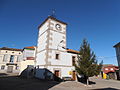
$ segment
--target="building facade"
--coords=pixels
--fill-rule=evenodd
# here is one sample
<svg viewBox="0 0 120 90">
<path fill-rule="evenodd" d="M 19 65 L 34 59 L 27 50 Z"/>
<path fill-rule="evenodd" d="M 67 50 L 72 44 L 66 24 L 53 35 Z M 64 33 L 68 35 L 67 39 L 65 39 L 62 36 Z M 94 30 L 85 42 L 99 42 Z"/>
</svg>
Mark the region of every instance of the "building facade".
<svg viewBox="0 0 120 90">
<path fill-rule="evenodd" d="M 112 47 L 114 47 L 116 51 L 116 55 L 118 63 L 119 69 L 120 67 L 120 42 L 118 43 L 117 44 Z"/>
<path fill-rule="evenodd" d="M 29 47 L 25 47 L 22 49 L 9 48 L 7 47 L 0 48 L 0 73 L 13 73 L 20 74 L 25 70 L 27 69 L 28 65 L 35 66 L 35 56 L 36 48 L 35 46 L 31 46 Z"/>
<path fill-rule="evenodd" d="M 28 66 L 36 67 L 35 66 L 35 59 L 36 47 L 34 46 L 30 46 L 28 47 L 24 47 L 23 49 L 23 53 L 22 51 L 23 55 L 23 60 L 19 63 L 21 63 L 20 68 L 20 74 L 28 68 Z"/>
<path fill-rule="evenodd" d="M 38 37 L 37 48 L 36 59 L 36 63 L 38 71 L 36 71 L 36 77 L 40 78 L 45 75 L 41 75 L 41 72 L 40 74 L 39 69 L 44 69 L 44 68 L 50 71 L 53 74 L 47 73 L 47 75 L 52 79 L 54 78 L 52 74 L 60 78 L 69 77 L 70 77 L 74 80 L 76 80 L 75 70 L 74 63 L 77 61 L 75 61 L 77 58 L 77 54 L 78 52 L 74 50 L 68 49 L 65 47 L 67 46 L 66 39 L 66 32 L 67 24 L 53 17 L 49 16 L 39 27 L 38 29 L 39 29 Z M 42 77 L 43 78 L 45 77 Z"/>
<path fill-rule="evenodd" d="M 118 72 L 118 66 L 117 66 L 110 64 L 104 64 L 102 68 L 102 73 L 103 71 L 102 75 L 104 79 L 118 79 L 118 75 L 117 70 Z"/>
<path fill-rule="evenodd" d="M 22 59 L 22 49 L 18 49 L 12 48 L 2 47 L 4 48 L 0 48 L 0 73 L 19 73 L 20 71 L 20 63 Z"/>
</svg>

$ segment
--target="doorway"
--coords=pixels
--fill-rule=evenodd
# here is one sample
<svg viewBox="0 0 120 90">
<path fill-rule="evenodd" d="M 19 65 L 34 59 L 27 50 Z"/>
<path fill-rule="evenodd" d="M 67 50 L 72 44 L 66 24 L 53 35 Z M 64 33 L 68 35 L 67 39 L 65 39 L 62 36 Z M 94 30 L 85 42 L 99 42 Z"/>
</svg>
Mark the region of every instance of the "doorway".
<svg viewBox="0 0 120 90">
<path fill-rule="evenodd" d="M 59 81 L 60 80 L 59 75 L 60 77 L 60 71 L 59 70 L 55 70 L 54 73 L 54 79 L 55 81 Z"/>
<path fill-rule="evenodd" d="M 59 77 L 59 70 L 55 70 L 54 72 L 55 76 Z"/>
<path fill-rule="evenodd" d="M 74 70 L 72 73 L 72 78 L 75 82 L 76 78 L 76 72 Z"/>
<path fill-rule="evenodd" d="M 8 66 L 7 69 L 7 73 L 12 73 L 13 71 L 13 66 Z"/>
</svg>

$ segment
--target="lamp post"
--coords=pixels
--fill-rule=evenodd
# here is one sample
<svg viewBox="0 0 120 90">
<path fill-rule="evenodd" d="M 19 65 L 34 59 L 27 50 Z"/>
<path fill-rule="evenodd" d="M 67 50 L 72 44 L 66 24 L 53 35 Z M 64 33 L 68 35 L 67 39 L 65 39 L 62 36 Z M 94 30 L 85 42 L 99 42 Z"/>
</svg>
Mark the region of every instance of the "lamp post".
<svg viewBox="0 0 120 90">
<path fill-rule="evenodd" d="M 64 41 L 62 40 L 58 43 L 57 48 L 58 51 L 59 44 L 60 44 Z"/>
</svg>

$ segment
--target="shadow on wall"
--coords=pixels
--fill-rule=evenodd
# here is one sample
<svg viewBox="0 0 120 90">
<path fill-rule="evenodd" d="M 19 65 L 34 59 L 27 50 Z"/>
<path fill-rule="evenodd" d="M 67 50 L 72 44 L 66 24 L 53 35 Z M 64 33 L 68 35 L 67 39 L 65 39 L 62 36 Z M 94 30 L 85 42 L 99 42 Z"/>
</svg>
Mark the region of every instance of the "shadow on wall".
<svg viewBox="0 0 120 90">
<path fill-rule="evenodd" d="M 30 65 L 28 65 L 26 69 L 25 69 L 21 72 L 20 77 L 29 78 L 33 78 L 35 73 L 35 69 L 34 66 Z"/>
<path fill-rule="evenodd" d="M 57 76 L 49 70 L 45 68 L 38 68 L 34 71 L 37 71 L 35 73 L 35 77 L 39 79 L 48 80 L 56 81 L 60 82 L 63 81 L 62 79 Z"/>
<path fill-rule="evenodd" d="M 96 89 L 90 89 L 93 90 L 118 90 L 120 89 L 110 88 L 100 88 Z"/>
<path fill-rule="evenodd" d="M 48 80 L 56 81 L 60 82 L 63 81 L 63 80 L 47 69 L 45 68 L 37 68 L 37 69 L 33 66 L 32 65 L 28 65 L 28 67 L 24 70 L 21 72 L 20 77 L 29 78 L 37 78 L 41 80 L 47 80 L 50 81 Z"/>
</svg>

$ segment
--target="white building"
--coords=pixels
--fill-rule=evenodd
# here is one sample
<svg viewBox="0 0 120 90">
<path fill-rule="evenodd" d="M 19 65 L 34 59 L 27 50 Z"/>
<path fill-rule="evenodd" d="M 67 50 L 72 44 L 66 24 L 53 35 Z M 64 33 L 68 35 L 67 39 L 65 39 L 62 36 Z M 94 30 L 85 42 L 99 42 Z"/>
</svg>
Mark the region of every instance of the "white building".
<svg viewBox="0 0 120 90">
<path fill-rule="evenodd" d="M 20 64 L 22 57 L 22 49 L 18 49 L 12 48 L 11 48 L 4 47 L 0 48 L 0 73 L 19 73 L 20 71 Z"/>
<path fill-rule="evenodd" d="M 35 66 L 35 57 L 36 47 L 34 46 L 30 46 L 28 47 L 24 47 L 23 52 L 23 60 L 21 61 L 20 72 L 20 73 L 26 69 L 27 69 L 28 65 Z"/>
<path fill-rule="evenodd" d="M 21 74 L 26 68 L 27 70 L 28 65 L 35 66 L 35 56 L 36 48 L 35 46 L 32 46 L 28 47 L 24 47 L 24 49 L 7 48 L 7 47 L 0 48 L 0 73 L 12 73 Z"/>
<path fill-rule="evenodd" d="M 66 32 L 67 24 L 53 17 L 49 16 L 39 27 L 38 41 L 37 46 L 36 61 L 37 69 L 36 73 L 36 77 L 41 78 L 46 78 L 45 75 L 49 77 L 50 79 L 54 79 L 54 76 L 51 74 L 52 73 L 55 74 L 55 76 L 62 78 L 65 77 L 70 77 L 74 80 L 76 80 L 75 69 L 74 65 L 77 55 L 78 51 L 73 50 L 69 49 L 66 49 Z M 50 73 L 49 73 L 44 70 L 41 69 L 45 69 L 44 68 L 50 71 L 51 73 Z M 41 73 L 42 72 L 44 73 Z"/>
</svg>

